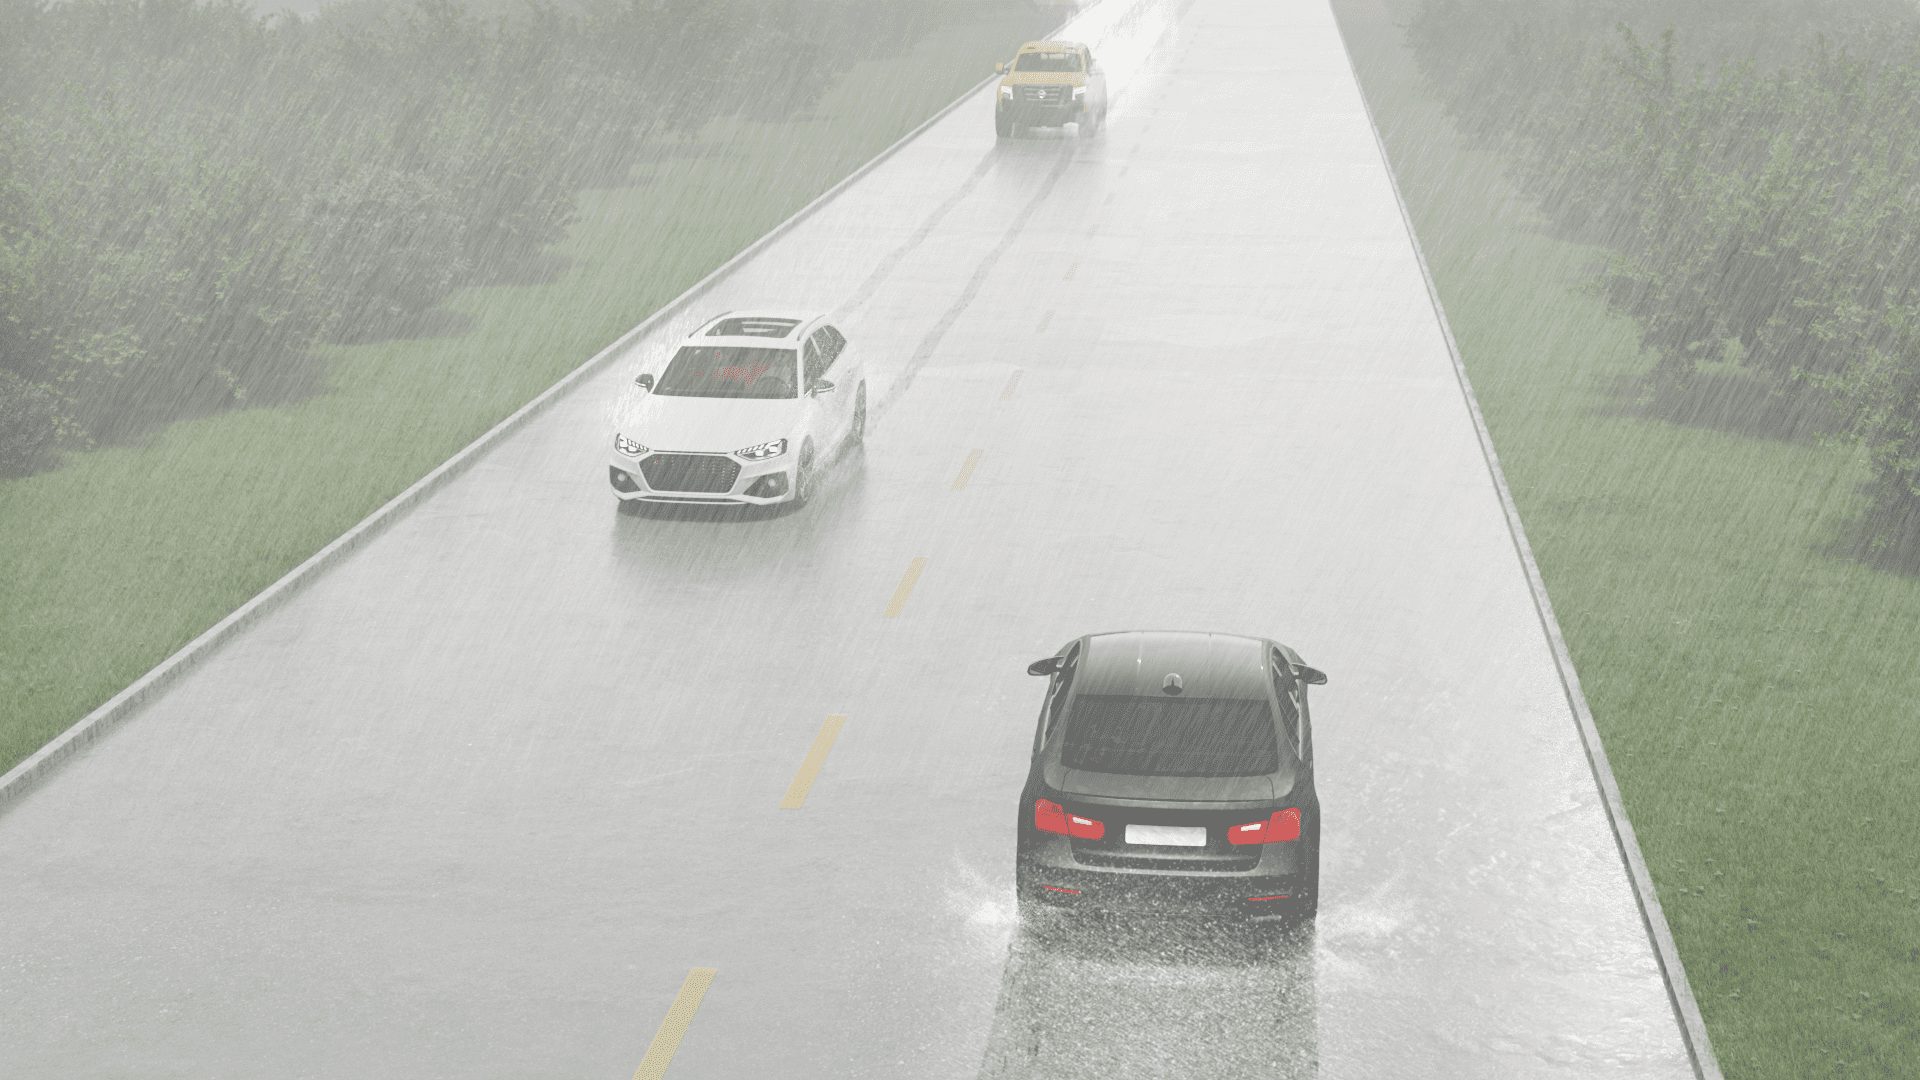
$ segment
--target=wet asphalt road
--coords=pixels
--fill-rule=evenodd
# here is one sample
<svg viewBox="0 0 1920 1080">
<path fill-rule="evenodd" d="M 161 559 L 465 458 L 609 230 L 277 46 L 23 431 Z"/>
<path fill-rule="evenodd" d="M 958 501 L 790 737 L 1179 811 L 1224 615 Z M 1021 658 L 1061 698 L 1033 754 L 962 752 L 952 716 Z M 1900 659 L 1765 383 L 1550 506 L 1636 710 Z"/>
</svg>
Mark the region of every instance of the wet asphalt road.
<svg viewBox="0 0 1920 1080">
<path fill-rule="evenodd" d="M 1322 3 L 1155 2 L 1095 11 L 1081 30 L 1112 68 L 1117 97 L 1103 137 L 1049 131 L 996 147 L 988 92 L 971 101 L 737 273 L 696 310 L 573 393 L 0 815 L 0 1074 L 9 1077 L 624 1077 L 633 1073 L 689 969 L 717 971 L 670 1068 L 672 1078 L 855 1077 L 1683 1077 L 1692 1072 L 1331 16 Z M 1317 934 L 1265 945 L 1136 926 L 1040 942 L 1016 933 L 1011 896 L 1012 825 L 1042 685 L 1023 668 L 1077 633 L 1118 628 L 1199 628 L 1278 637 L 1332 676 L 1313 696 L 1324 825 L 1324 898 Z M 865 455 L 836 465 L 816 503 L 795 514 L 616 513 L 605 477 L 608 419 L 638 364 L 718 309 L 831 305 L 868 359 L 875 412 Z M 802 810 L 776 808 L 829 713 L 847 720 Z M 924 568 L 894 616 L 885 613 L 915 558 Z"/>
</svg>

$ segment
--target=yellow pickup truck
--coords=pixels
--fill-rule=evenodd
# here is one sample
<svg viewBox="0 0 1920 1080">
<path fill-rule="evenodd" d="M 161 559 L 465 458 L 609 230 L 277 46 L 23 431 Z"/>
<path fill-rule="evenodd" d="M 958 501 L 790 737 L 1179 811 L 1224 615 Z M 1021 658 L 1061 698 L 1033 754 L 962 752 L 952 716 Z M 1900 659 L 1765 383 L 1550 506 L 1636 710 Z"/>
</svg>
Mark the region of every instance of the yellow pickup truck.
<svg viewBox="0 0 1920 1080">
<path fill-rule="evenodd" d="M 1013 136 L 1021 126 L 1061 126 L 1074 122 L 1080 135 L 1092 135 L 1104 128 L 1107 106 L 1107 81 L 1087 46 L 1075 42 L 1039 41 L 1021 46 L 1011 63 L 997 64 L 996 69 L 1003 77 L 998 85 L 995 119 L 996 136 L 1002 140 Z"/>
</svg>

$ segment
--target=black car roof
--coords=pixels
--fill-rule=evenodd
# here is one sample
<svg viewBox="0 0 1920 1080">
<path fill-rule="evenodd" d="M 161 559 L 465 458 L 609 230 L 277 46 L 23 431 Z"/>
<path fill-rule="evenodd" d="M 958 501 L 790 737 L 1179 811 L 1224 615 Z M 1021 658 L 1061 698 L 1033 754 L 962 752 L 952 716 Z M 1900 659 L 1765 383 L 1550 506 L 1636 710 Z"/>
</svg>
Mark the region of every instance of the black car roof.
<svg viewBox="0 0 1920 1080">
<path fill-rule="evenodd" d="M 1089 635 L 1085 657 L 1077 664 L 1076 693 L 1089 694 L 1143 695 L 1163 693 L 1168 674 L 1180 675 L 1182 697 L 1265 699 L 1269 677 L 1266 665 L 1267 640 L 1237 635 L 1171 631 L 1135 631 Z"/>
</svg>

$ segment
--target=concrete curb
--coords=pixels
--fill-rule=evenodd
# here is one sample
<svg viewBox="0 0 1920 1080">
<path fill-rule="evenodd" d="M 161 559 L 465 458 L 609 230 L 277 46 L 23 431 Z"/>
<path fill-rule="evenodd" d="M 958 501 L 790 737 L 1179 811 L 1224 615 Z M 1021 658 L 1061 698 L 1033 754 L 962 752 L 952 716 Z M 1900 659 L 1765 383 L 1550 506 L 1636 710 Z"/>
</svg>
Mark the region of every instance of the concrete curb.
<svg viewBox="0 0 1920 1080">
<path fill-rule="evenodd" d="M 57 765 L 77 753 L 136 710 L 150 695 L 180 677 L 227 639 L 291 596 L 307 580 L 344 556 L 461 472 L 487 450 L 506 437 L 635 341 L 697 300 L 744 263 L 812 215 L 1000 77 L 988 75 L 718 267 L 392 499 L 207 630 L 0 777 L 0 813 Z M 1048 32 L 1056 36 L 1082 13 Z"/>
<path fill-rule="evenodd" d="M 1484 419 L 1399 185 L 1337 13 L 1333 14 L 1368 120 L 1446 345 L 1491 476 L 1498 493 L 1517 555 L 1524 569 L 1542 627 L 1552 650 L 1567 700 L 1575 718 L 1595 781 L 1599 787 L 1618 850 L 1634 889 L 1636 900 L 1698 1080 L 1724 1080 L 1670 931 L 1573 664 Z"/>
</svg>

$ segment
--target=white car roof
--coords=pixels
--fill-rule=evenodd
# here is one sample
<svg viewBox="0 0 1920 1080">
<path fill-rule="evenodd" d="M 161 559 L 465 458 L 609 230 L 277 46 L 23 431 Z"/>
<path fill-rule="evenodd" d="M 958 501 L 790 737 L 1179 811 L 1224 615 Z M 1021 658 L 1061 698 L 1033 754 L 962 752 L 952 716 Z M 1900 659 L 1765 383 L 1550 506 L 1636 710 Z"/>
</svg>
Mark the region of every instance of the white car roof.
<svg viewBox="0 0 1920 1080">
<path fill-rule="evenodd" d="M 714 343 L 766 347 L 781 343 L 797 346 L 825 316 L 819 312 L 763 311 L 729 311 L 718 316 L 699 327 L 688 337 Z"/>
</svg>

